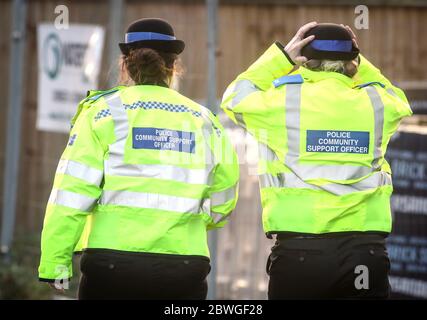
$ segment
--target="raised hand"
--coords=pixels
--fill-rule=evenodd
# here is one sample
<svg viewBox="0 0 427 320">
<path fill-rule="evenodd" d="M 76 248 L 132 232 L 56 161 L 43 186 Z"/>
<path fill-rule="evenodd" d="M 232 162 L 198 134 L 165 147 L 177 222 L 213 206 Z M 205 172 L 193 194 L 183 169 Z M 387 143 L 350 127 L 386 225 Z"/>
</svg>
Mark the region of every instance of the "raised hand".
<svg viewBox="0 0 427 320">
<path fill-rule="evenodd" d="M 342 27 L 346 28 L 349 32 L 351 34 L 352 38 L 353 45 L 357 48 L 359 48 L 357 42 L 357 38 L 355 34 L 351 28 L 347 25 L 345 25 L 341 24 Z"/>
<path fill-rule="evenodd" d="M 288 55 L 297 66 L 301 65 L 307 62 L 307 58 L 301 55 L 301 49 L 315 38 L 314 34 L 304 39 L 304 34 L 313 27 L 317 25 L 317 22 L 311 22 L 302 26 L 288 44 L 286 45 L 285 50 Z"/>
</svg>

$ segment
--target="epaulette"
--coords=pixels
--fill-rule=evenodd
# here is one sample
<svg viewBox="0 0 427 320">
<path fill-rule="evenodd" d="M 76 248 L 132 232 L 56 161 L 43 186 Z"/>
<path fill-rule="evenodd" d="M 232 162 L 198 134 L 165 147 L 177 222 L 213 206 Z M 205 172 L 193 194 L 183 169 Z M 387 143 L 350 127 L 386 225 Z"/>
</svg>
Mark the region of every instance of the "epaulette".
<svg viewBox="0 0 427 320">
<path fill-rule="evenodd" d="M 276 88 L 282 85 L 287 84 L 299 84 L 304 82 L 304 80 L 301 75 L 302 74 L 294 74 L 292 75 L 286 75 L 274 80 L 273 83 L 273 84 Z"/>
<path fill-rule="evenodd" d="M 78 117 L 81 113 L 83 109 L 90 108 L 92 103 L 96 101 L 103 96 L 116 92 L 122 88 L 120 87 L 116 87 L 111 89 L 103 91 L 88 91 L 87 97 L 82 100 L 79 104 L 77 108 L 77 111 L 71 120 L 71 128 L 73 127 Z"/>
<path fill-rule="evenodd" d="M 95 101 L 102 97 L 103 96 L 116 92 L 119 90 L 118 88 L 114 88 L 109 90 L 99 92 L 99 93 L 93 95 L 89 95 L 86 100 Z"/>
<path fill-rule="evenodd" d="M 359 88 L 359 89 L 372 85 L 379 85 L 383 88 L 385 88 L 385 85 L 380 82 L 374 81 L 373 82 L 369 82 L 362 84 L 356 86 L 355 88 Z"/>
</svg>

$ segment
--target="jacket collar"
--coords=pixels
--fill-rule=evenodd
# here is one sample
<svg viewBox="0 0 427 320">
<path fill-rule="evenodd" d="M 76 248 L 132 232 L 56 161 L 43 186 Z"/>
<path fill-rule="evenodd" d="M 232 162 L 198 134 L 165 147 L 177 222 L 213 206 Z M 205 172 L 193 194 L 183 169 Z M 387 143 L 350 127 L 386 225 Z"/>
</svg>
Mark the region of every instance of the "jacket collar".
<svg viewBox="0 0 427 320">
<path fill-rule="evenodd" d="M 303 77 L 305 81 L 312 82 L 318 82 L 323 80 L 334 79 L 338 80 L 350 87 L 354 87 L 354 79 L 340 73 L 335 72 L 317 71 L 313 71 L 303 67 L 301 67 L 299 71 Z"/>
</svg>

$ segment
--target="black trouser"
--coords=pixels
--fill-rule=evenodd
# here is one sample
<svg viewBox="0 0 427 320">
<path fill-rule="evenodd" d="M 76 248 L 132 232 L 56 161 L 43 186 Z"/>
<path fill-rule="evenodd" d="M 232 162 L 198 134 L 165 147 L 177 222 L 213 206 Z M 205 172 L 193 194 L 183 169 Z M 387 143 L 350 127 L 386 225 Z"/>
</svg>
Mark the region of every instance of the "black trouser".
<svg viewBox="0 0 427 320">
<path fill-rule="evenodd" d="M 283 234 L 277 235 L 276 243 L 268 260 L 267 267 L 267 272 L 270 276 L 268 295 L 269 299 L 358 299 L 362 298 L 379 299 L 384 299 L 388 297 L 389 291 L 388 273 L 390 268 L 390 264 L 385 245 L 385 236 L 378 234 L 346 234 L 326 237 L 298 238 Z"/>
<path fill-rule="evenodd" d="M 82 254 L 81 263 L 82 276 L 80 282 L 78 299 L 205 299 L 207 294 L 207 286 L 206 277 L 210 270 L 209 259 L 206 257 L 140 253 L 133 253 L 103 249 L 88 249 Z"/>
</svg>

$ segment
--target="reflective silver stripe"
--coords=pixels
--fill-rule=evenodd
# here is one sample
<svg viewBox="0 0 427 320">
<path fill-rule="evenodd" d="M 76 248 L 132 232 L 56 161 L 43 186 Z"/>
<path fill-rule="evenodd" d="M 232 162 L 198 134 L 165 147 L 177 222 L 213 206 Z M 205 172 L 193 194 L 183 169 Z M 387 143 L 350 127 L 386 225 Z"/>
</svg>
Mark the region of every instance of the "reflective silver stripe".
<svg viewBox="0 0 427 320">
<path fill-rule="evenodd" d="M 269 161 L 275 161 L 279 160 L 275 152 L 270 148 L 266 145 L 260 142 L 258 142 L 258 146 L 259 158 L 260 160 Z"/>
<path fill-rule="evenodd" d="M 236 185 L 223 191 L 214 193 L 211 194 L 211 205 L 212 207 L 221 205 L 229 201 L 234 199 L 236 196 L 236 192 L 238 187 L 238 183 Z"/>
<path fill-rule="evenodd" d="M 203 200 L 202 198 L 201 208 L 202 212 L 206 213 L 210 215 L 211 215 L 212 211 L 211 213 L 211 199 L 209 198 L 204 198 Z"/>
<path fill-rule="evenodd" d="M 402 102 L 405 103 L 406 107 L 410 109 L 411 109 L 410 105 L 400 97 L 397 94 L 394 89 L 390 88 L 389 88 L 385 91 L 391 95 L 398 99 Z"/>
<path fill-rule="evenodd" d="M 324 190 L 336 195 L 340 196 L 360 191 L 364 191 L 392 184 L 391 176 L 385 172 L 375 172 L 370 176 L 358 182 L 351 184 L 346 184 L 330 183 L 319 186 L 307 183 L 302 180 L 292 173 L 287 173 L 278 175 L 264 174 L 259 176 L 260 186 L 262 188 L 274 187 L 279 188 L 302 188 L 314 190 Z"/>
<path fill-rule="evenodd" d="M 295 166 L 290 168 L 301 178 L 302 176 L 304 180 L 318 179 L 339 180 L 347 180 L 358 179 L 368 175 L 372 172 L 372 168 L 363 166 L 335 165 L 322 165 L 293 165 Z"/>
<path fill-rule="evenodd" d="M 260 188 L 264 188 L 273 187 L 279 188 L 284 186 L 284 183 L 282 177 L 280 176 L 267 173 L 266 173 L 258 176 L 259 180 Z"/>
<path fill-rule="evenodd" d="M 321 190 L 321 188 L 315 185 L 307 183 L 301 179 L 293 173 L 285 173 L 284 176 L 284 187 L 293 188 L 303 188 L 315 190 Z"/>
<path fill-rule="evenodd" d="M 369 86 L 365 88 L 371 101 L 374 111 L 375 130 L 374 131 L 374 158 L 372 164 L 374 170 L 378 169 L 381 165 L 379 161 L 381 160 L 382 156 L 382 152 L 381 147 L 383 135 L 384 117 L 384 106 L 380 96 L 377 90 L 374 86 Z"/>
<path fill-rule="evenodd" d="M 349 185 L 343 184 L 335 184 L 333 183 L 320 186 L 322 189 L 339 196 L 344 195 L 355 192 L 361 191 L 365 191 L 371 189 L 377 188 L 383 186 L 392 184 L 391 176 L 384 172 L 376 172 L 365 179 L 355 183 Z"/>
<path fill-rule="evenodd" d="M 118 164 L 111 168 L 110 166 L 106 167 L 106 175 L 122 176 L 137 177 L 152 178 L 164 180 L 172 180 L 174 181 L 192 184 L 208 184 L 208 172 L 204 169 L 189 169 L 176 166 L 159 164 L 142 164 L 138 165 L 134 164 L 122 164 Z"/>
<path fill-rule="evenodd" d="M 319 179 L 342 180 L 347 180 L 358 179 L 366 176 L 377 168 L 362 166 L 338 165 L 298 165 L 300 142 L 300 120 L 301 98 L 301 84 L 288 84 L 286 88 L 286 111 L 285 115 L 286 119 L 286 127 L 287 133 L 288 151 L 285 157 L 285 164 L 302 180 Z M 383 137 L 378 135 L 380 130 L 382 134 L 383 119 L 379 105 L 378 104 L 374 106 L 375 112 L 375 126 L 376 146 Z M 375 155 L 378 156 L 378 150 Z"/>
<path fill-rule="evenodd" d="M 107 104 L 108 104 L 109 108 L 114 120 L 114 132 L 116 137 L 116 141 L 122 140 L 126 139 L 129 131 L 128 124 L 128 118 L 127 113 L 122 103 L 119 91 L 110 96 L 104 97 Z"/>
<path fill-rule="evenodd" d="M 232 99 L 230 107 L 230 109 L 232 109 L 251 93 L 259 91 L 259 90 L 256 85 L 249 80 L 245 79 L 241 79 L 243 80 L 238 80 L 235 84 L 232 94 L 234 93 L 236 94 Z"/>
<path fill-rule="evenodd" d="M 297 162 L 299 157 L 300 139 L 300 119 L 301 97 L 301 84 L 290 84 L 286 86 L 286 96 L 285 100 L 286 110 L 285 116 L 286 124 L 287 135 L 288 151 L 285 157 L 285 163 L 288 167 L 292 168 L 297 166 Z"/>
<path fill-rule="evenodd" d="M 114 143 L 109 146 L 109 158 L 105 162 L 105 169 L 108 174 L 114 174 L 110 171 L 114 170 L 115 166 L 124 164 L 124 153 L 126 140 L 129 132 L 128 121 L 127 113 L 121 101 L 119 91 L 107 97 L 104 97 L 112 115 L 114 123 L 114 131 L 116 139 Z"/>
<path fill-rule="evenodd" d="M 210 118 L 207 109 L 201 108 L 200 112 L 203 119 L 202 131 L 205 143 L 205 160 L 206 170 L 205 175 L 208 185 L 212 185 L 213 183 L 214 168 L 216 164 L 216 160 L 212 148 L 215 148 L 214 137 L 214 132 L 212 120 Z M 209 211 L 203 211 L 206 212 L 211 212 Z M 210 144 L 211 141 L 212 147 Z M 210 207 L 210 201 L 209 204 Z"/>
<path fill-rule="evenodd" d="M 320 188 L 314 185 L 305 182 L 292 173 L 282 173 L 275 175 L 268 173 L 264 173 L 266 174 L 259 175 L 259 180 L 261 188 L 271 187 L 282 188 L 286 187 L 289 188 L 306 188 L 316 190 L 320 190 Z"/>
<path fill-rule="evenodd" d="M 385 91 L 391 95 L 395 97 L 398 97 L 394 90 L 392 88 L 389 88 Z"/>
<path fill-rule="evenodd" d="M 100 204 L 105 205 L 116 205 L 134 207 L 148 209 L 155 209 L 185 213 L 191 213 L 196 214 L 201 213 L 201 200 L 160 194 L 125 191 L 116 191 L 104 190 L 100 200 Z"/>
<path fill-rule="evenodd" d="M 103 171 L 86 165 L 78 162 L 66 159 L 60 159 L 56 172 L 58 174 L 63 174 L 71 176 L 85 181 L 93 185 L 99 186 L 102 180 L 103 176 Z"/>
<path fill-rule="evenodd" d="M 335 194 L 344 194 L 354 192 L 362 189 L 378 187 L 370 182 L 375 178 L 371 177 L 351 186 L 340 184 L 329 183 L 320 187 L 304 182 L 307 180 L 321 178 L 335 180 L 345 180 L 356 179 L 368 175 L 374 170 L 370 167 L 341 165 L 343 166 L 317 165 L 298 165 L 300 142 L 300 115 L 301 93 L 301 84 L 291 84 L 287 86 L 286 99 L 286 125 L 288 137 L 288 152 L 285 158 L 285 163 L 294 173 L 276 176 L 269 174 L 260 175 L 259 179 L 261 187 L 277 187 L 306 188 L 318 190 L 323 189 Z M 375 111 L 375 125 L 376 147 L 380 146 L 382 139 L 383 117 L 381 111 L 383 108 L 376 98 L 372 103 Z M 277 155 L 266 145 L 259 143 L 259 148 L 260 158 L 269 161 L 277 160 Z M 381 135 L 378 134 L 381 130 Z M 375 153 L 378 154 L 378 149 Z"/>
<path fill-rule="evenodd" d="M 219 213 L 213 212 L 209 215 L 211 216 L 214 223 L 216 224 L 221 222 L 227 219 L 230 215 L 226 215 Z"/>
<path fill-rule="evenodd" d="M 213 125 L 212 121 L 209 116 L 208 113 L 207 109 L 201 108 L 201 115 L 204 121 L 202 127 L 202 132 L 204 137 L 206 149 L 205 158 L 205 162 L 208 168 L 209 174 L 213 168 L 215 163 L 215 159 L 214 154 L 211 148 L 216 145 L 213 142 Z M 212 141 L 212 146 L 208 143 Z"/>
<path fill-rule="evenodd" d="M 207 170 L 201 169 L 188 169 L 177 166 L 158 164 L 126 164 L 124 161 L 124 155 L 125 145 L 129 131 L 129 127 L 127 113 L 121 101 L 119 93 L 117 92 L 105 98 L 107 105 L 108 105 L 114 121 L 114 132 L 117 140 L 109 146 L 109 158 L 105 160 L 104 169 L 106 175 L 121 176 L 143 177 L 177 181 L 192 184 L 208 184 L 209 180 L 208 174 L 211 169 L 207 163 Z M 213 156 L 211 153 L 207 155 L 207 161 L 213 162 Z M 212 152 L 209 147 L 207 152 Z"/>
<path fill-rule="evenodd" d="M 75 209 L 83 211 L 90 211 L 95 204 L 97 200 L 96 198 L 92 198 L 87 196 L 64 190 L 53 189 L 51 193 L 49 198 L 48 203 L 58 205 L 64 206 Z"/>
<path fill-rule="evenodd" d="M 240 113 L 234 113 L 235 118 L 237 122 L 241 127 L 246 129 L 246 123 L 244 122 L 243 115 Z"/>
</svg>

